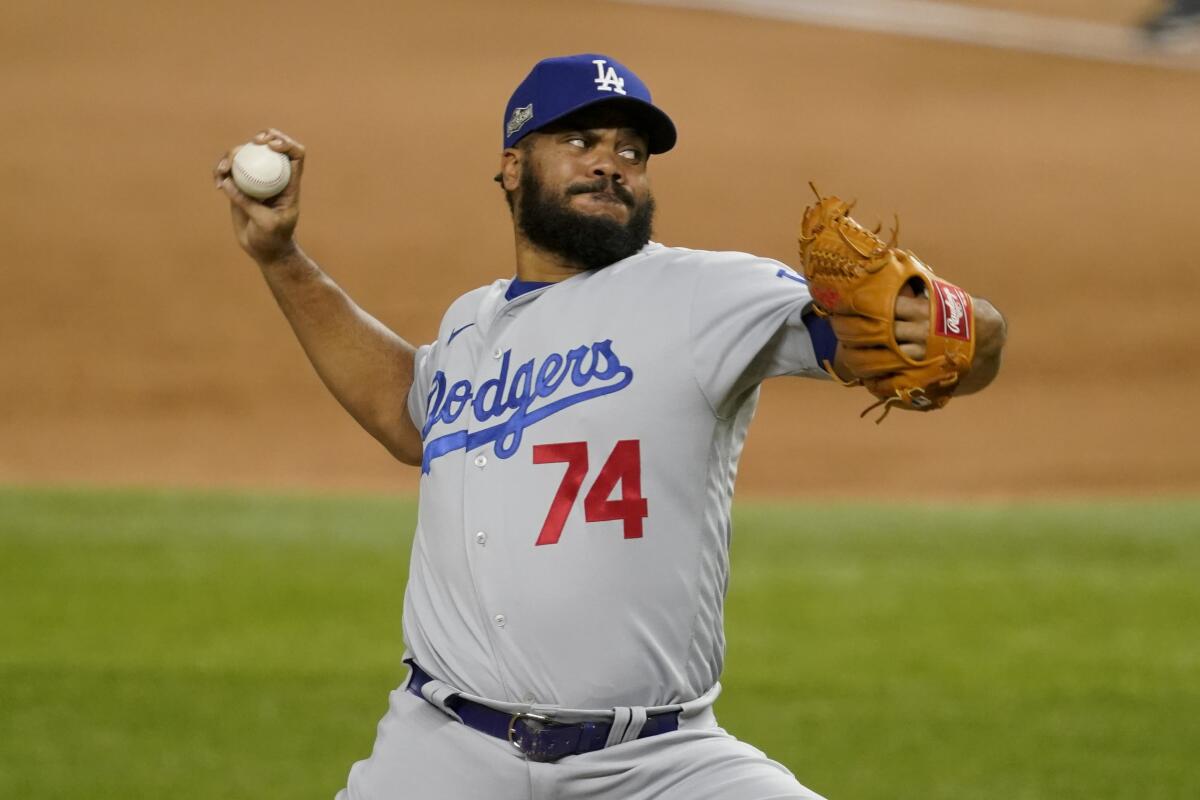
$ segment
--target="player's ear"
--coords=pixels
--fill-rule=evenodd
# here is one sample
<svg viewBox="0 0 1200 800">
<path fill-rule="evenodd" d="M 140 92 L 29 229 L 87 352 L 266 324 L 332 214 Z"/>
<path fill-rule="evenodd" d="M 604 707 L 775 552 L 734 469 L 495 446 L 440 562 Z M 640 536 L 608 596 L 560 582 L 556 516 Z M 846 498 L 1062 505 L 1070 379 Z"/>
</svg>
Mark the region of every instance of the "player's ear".
<svg viewBox="0 0 1200 800">
<path fill-rule="evenodd" d="M 497 182 L 501 184 L 502 188 L 507 192 L 515 191 L 519 186 L 523 160 L 525 155 L 521 147 L 505 148 L 501 155 L 500 170 L 496 177 Z"/>
</svg>

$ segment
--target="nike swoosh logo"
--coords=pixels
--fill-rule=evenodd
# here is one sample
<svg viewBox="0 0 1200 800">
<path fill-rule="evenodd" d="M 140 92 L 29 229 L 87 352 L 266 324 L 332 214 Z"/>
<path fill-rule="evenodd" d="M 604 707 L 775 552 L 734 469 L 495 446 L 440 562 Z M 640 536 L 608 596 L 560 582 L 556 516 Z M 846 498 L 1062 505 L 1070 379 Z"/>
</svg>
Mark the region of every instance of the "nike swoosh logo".
<svg viewBox="0 0 1200 800">
<path fill-rule="evenodd" d="M 451 343 L 458 334 L 470 327 L 476 324 L 474 323 L 470 323 L 453 331 L 448 338 L 447 342 L 447 346 Z"/>
</svg>

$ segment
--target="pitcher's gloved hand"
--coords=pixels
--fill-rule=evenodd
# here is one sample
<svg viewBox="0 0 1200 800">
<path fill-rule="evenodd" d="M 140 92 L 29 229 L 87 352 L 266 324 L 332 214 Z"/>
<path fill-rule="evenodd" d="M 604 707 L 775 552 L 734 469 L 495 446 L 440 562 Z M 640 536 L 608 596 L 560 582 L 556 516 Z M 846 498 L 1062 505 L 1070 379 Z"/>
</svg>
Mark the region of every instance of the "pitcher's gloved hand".
<svg viewBox="0 0 1200 800">
<path fill-rule="evenodd" d="M 854 204 L 817 194 L 818 202 L 804 211 L 799 237 L 800 259 L 818 314 L 829 317 L 839 342 L 838 362 L 853 378 L 846 385 L 863 385 L 879 400 L 862 413 L 882 405 L 885 409 L 881 419 L 894 407 L 927 412 L 945 406 L 971 365 L 975 346 L 974 311 L 971 296 L 957 286 L 940 279 L 913 254 L 895 246 L 899 226 L 887 243 L 848 216 Z M 906 331 L 905 344 L 897 339 L 897 330 Z M 912 343 L 924 334 L 925 348 Z M 926 326 L 913 337 L 912 325 Z M 825 367 L 834 375 L 832 364 Z"/>
</svg>

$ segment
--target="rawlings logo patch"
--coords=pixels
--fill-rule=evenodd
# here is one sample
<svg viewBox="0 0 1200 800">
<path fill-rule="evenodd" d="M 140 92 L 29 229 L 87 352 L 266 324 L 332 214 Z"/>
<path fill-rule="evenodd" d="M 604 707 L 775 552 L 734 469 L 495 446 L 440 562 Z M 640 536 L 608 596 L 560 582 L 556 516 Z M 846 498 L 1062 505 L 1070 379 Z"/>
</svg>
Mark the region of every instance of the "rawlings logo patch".
<svg viewBox="0 0 1200 800">
<path fill-rule="evenodd" d="M 939 336 L 967 341 L 971 339 L 970 323 L 971 297 L 957 286 L 935 279 L 931 281 L 935 297 L 935 316 L 934 333 Z"/>
</svg>

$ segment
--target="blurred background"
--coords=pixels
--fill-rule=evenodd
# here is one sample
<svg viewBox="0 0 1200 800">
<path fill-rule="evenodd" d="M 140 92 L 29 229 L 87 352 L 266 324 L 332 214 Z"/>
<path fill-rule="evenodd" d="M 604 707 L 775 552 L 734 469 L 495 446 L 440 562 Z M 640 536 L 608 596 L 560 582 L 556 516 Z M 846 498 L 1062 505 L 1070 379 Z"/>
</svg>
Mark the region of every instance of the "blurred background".
<svg viewBox="0 0 1200 800">
<path fill-rule="evenodd" d="M 226 203 L 212 187 L 209 170 L 222 153 L 267 125 L 285 129 L 310 149 L 299 240 L 362 305 L 415 344 L 428 341 L 452 298 L 513 271 L 510 222 L 494 175 L 505 100 L 535 59 L 589 49 L 610 53 L 637 69 L 680 127 L 680 146 L 651 165 L 660 211 L 656 239 L 672 245 L 748 251 L 796 264 L 794 230 L 814 180 L 824 192 L 857 197 L 864 222 L 900 215 L 904 243 L 942 273 L 1005 311 L 1012 336 L 1002 376 L 991 390 L 933 415 L 895 415 L 880 427 L 856 418 L 869 396 L 812 382 L 770 383 L 743 460 L 742 494 L 809 495 L 995 496 L 1180 493 L 1200 488 L 1200 452 L 1191 429 L 1200 383 L 1200 256 L 1192 240 L 1200 162 L 1200 56 L 1152 47 L 1132 26 L 1160 7 L 1142 0 L 982 0 L 960 3 L 696 2 L 746 13 L 615 2 L 347 3 L 6 3 L 0 14 L 0 140 L 0 242 L 0 481 L 412 490 L 416 478 L 358 429 L 313 375 L 253 266 L 233 242 Z M 966 38 L 1004 34 L 1006 48 L 860 29 L 876 23 Z M 1084 57 L 1021 49 L 1054 49 L 1056 42 Z"/>
<path fill-rule="evenodd" d="M 795 230 L 813 180 L 823 192 L 856 198 L 863 223 L 901 216 L 903 245 L 1008 316 L 1010 337 L 1002 374 L 991 388 L 930 415 L 894 413 L 880 426 L 857 418 L 870 397 L 813 380 L 768 383 L 739 473 L 722 723 L 832 798 L 1200 798 L 1200 449 L 1194 429 L 1200 387 L 1200 202 L 1200 37 L 1191 0 L 740 0 L 432 2 L 8 2 L 0 11 L 0 797 L 332 797 L 355 759 L 368 755 L 388 691 L 402 681 L 400 617 L 417 478 L 356 427 L 315 377 L 254 266 L 239 250 L 210 169 L 224 152 L 271 125 L 308 146 L 299 240 L 367 310 L 415 344 L 432 340 L 445 307 L 462 292 L 513 273 L 511 223 L 495 175 L 506 98 L 538 58 L 575 52 L 606 52 L 638 71 L 680 128 L 679 147 L 650 164 L 660 212 L 655 239 L 671 245 L 748 251 L 796 265 Z"/>
</svg>

